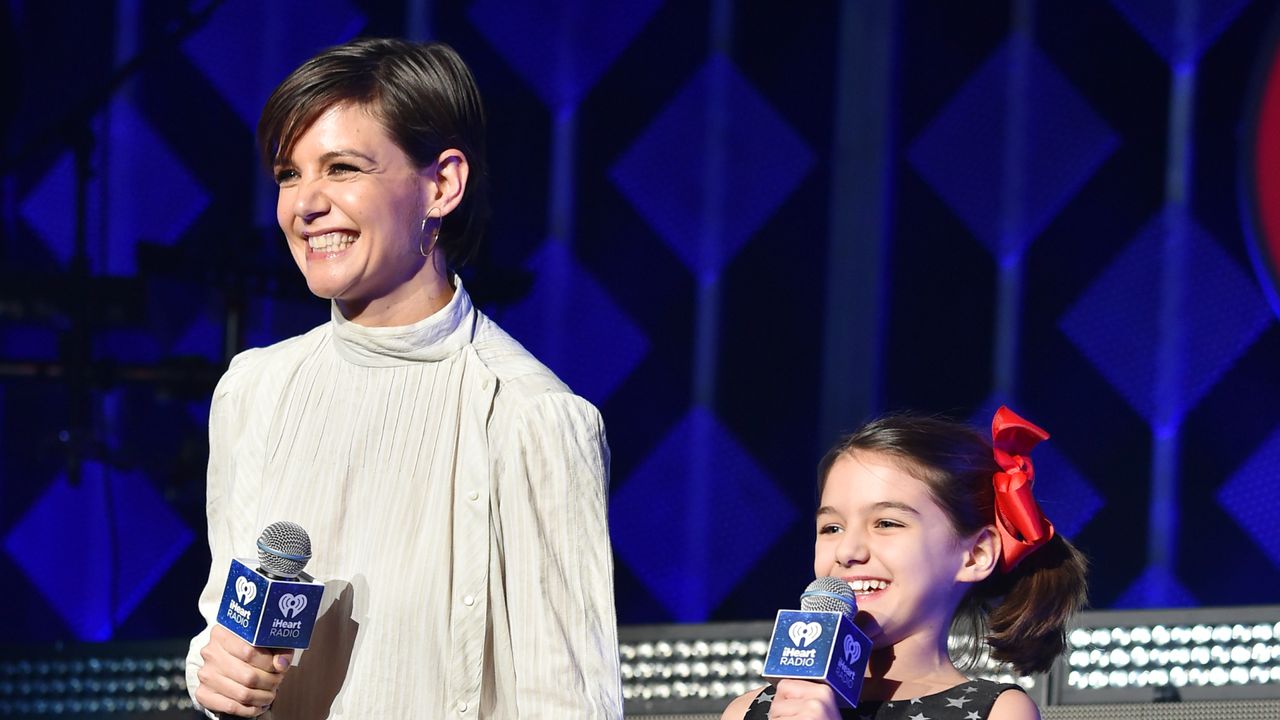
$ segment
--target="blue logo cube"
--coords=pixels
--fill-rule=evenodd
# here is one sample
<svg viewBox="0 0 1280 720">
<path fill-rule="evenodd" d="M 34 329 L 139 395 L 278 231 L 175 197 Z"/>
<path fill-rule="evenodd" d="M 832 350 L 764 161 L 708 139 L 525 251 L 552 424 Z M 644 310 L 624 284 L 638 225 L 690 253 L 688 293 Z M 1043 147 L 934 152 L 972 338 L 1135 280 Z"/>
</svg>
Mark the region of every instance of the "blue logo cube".
<svg viewBox="0 0 1280 720">
<path fill-rule="evenodd" d="M 824 682 L 832 688 L 845 706 L 852 707 L 857 704 L 871 648 L 871 641 L 843 614 L 834 612 L 779 610 L 762 675 L 770 679 L 802 679 Z"/>
<path fill-rule="evenodd" d="M 281 580 L 269 577 L 251 568 L 247 563 L 252 561 L 233 559 L 216 621 L 250 644 L 261 647 L 302 649 L 308 647 L 325 586 L 304 574 L 297 580 Z"/>
</svg>

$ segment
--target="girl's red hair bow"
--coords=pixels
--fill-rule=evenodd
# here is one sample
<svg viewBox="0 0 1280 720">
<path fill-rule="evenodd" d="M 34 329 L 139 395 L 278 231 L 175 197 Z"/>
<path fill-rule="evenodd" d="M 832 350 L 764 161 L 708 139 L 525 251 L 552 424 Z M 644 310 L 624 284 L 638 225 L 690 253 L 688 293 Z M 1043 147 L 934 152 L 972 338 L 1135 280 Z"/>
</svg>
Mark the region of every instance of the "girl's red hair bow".
<svg viewBox="0 0 1280 720">
<path fill-rule="evenodd" d="M 995 524 L 1002 540 L 1002 555 L 999 568 L 1002 572 L 1009 572 L 1026 556 L 1050 540 L 1054 534 L 1053 525 L 1044 515 L 1033 495 L 1034 467 L 1028 455 L 1033 447 L 1050 436 L 1047 432 L 1002 405 L 992 419 L 992 438 L 995 462 L 1002 468 L 992 476 L 995 492 Z"/>
</svg>

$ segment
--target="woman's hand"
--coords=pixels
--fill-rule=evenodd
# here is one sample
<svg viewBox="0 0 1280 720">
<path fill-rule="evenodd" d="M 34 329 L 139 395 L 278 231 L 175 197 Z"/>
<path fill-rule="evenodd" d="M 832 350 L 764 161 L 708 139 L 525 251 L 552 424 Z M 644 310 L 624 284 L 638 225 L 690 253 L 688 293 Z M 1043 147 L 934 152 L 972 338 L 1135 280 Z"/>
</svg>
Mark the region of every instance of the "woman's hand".
<svg viewBox="0 0 1280 720">
<path fill-rule="evenodd" d="M 769 716 L 770 720 L 839 720 L 840 716 L 835 695 L 828 685 L 804 680 L 786 679 L 779 682 L 772 703 Z"/>
<path fill-rule="evenodd" d="M 250 645 L 220 625 L 213 625 L 209 643 L 200 651 L 205 665 L 197 672 L 200 683 L 195 695 L 196 701 L 207 710 L 243 717 L 255 717 L 263 713 L 275 699 L 276 691 L 291 663 L 293 651 L 258 648 Z"/>
</svg>

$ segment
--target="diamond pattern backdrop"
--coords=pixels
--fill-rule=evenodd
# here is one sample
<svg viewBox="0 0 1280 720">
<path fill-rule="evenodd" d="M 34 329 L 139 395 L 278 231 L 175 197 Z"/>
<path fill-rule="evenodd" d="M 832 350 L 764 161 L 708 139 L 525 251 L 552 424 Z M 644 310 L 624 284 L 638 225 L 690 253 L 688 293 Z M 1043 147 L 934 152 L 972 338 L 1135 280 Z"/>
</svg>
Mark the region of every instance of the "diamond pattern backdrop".
<svg viewBox="0 0 1280 720">
<path fill-rule="evenodd" d="M 998 258 L 1020 255 L 1026 243 L 1036 237 L 1111 153 L 1119 140 L 1039 50 L 1032 47 L 1022 91 L 1010 91 L 1011 42 L 1001 46 L 968 80 L 917 139 L 908 153 L 913 165 L 965 223 L 971 232 Z M 1000 188 L 1009 181 L 1010 168 L 1015 162 L 1026 167 L 1025 184 L 1020 190 L 1023 196 L 1016 229 L 1009 227 L 1008 214 L 1002 209 Z M 1010 123 L 1014 105 L 1023 106 L 1025 138 Z M 1021 145 L 1015 148 L 1008 142 L 1012 134 Z M 1019 157 L 1009 157 L 1016 150 Z"/>
<path fill-rule="evenodd" d="M 716 56 L 703 66 L 622 156 L 611 172 L 613 182 L 694 274 L 713 277 L 759 229 L 807 173 L 814 159 L 804 142 L 725 58 Z M 708 154 L 717 141 L 735 150 L 726 159 L 723 178 L 712 182 L 702 170 L 715 161 Z M 672 173 L 670 165 L 675 147 L 690 171 Z M 719 106 L 707 101 L 717 83 L 724 86 Z M 707 197 L 712 188 L 721 188 L 715 197 Z M 719 238 L 718 244 L 708 243 L 708 238 Z M 720 206 L 706 211 L 708 203 Z"/>
<path fill-rule="evenodd" d="M 171 244 L 178 239 L 207 204 L 207 194 L 131 104 L 118 98 L 107 111 L 93 118 L 92 125 L 102 138 L 98 160 L 99 171 L 88 189 L 89 216 L 98 220 L 89 232 L 90 264 L 95 273 L 126 276 L 137 273 L 136 245 L 141 241 Z M 22 217 L 38 230 L 49 249 L 65 266 L 71 261 L 75 243 L 74 209 L 76 201 L 76 176 L 72 154 L 66 152 L 27 196 L 21 207 Z M 144 185 L 150 188 L 145 194 L 136 190 Z"/>
<path fill-rule="evenodd" d="M 1202 0 L 1180 36 L 1165 3 L 1115 0 L 1036 4 L 1028 22 L 1013 23 L 1014 3 L 895 3 L 890 55 L 866 70 L 888 80 L 887 99 L 843 95 L 838 3 L 806 5 L 782 16 L 742 3 L 475 0 L 433 4 L 428 32 L 457 46 L 474 68 L 488 104 L 495 214 L 487 246 L 465 280 L 483 308 L 604 412 L 614 457 L 611 512 L 620 622 L 760 619 L 793 600 L 811 574 L 813 466 L 832 439 L 816 429 L 822 401 L 823 315 L 849 310 L 825 305 L 826 278 L 858 277 L 832 243 L 882 243 L 884 299 L 877 324 L 853 329 L 858 350 L 879 357 L 877 409 L 940 410 L 981 423 L 994 404 L 1010 403 L 1054 433 L 1040 456 L 1038 490 L 1058 529 L 1094 558 L 1091 598 L 1096 607 L 1280 601 L 1280 534 L 1269 520 L 1280 508 L 1280 334 L 1244 247 L 1232 154 L 1246 87 L 1275 2 Z M 288 70 L 319 48 L 358 35 L 414 35 L 404 4 L 356 0 L 140 4 L 136 18 L 93 5 L 73 30 L 50 4 L 18 0 L 0 10 L 15 62 L 0 65 L 25 110 L 0 112 L 5 141 L 0 349 L 0 569 L 10 581 L 2 602 L 20 642 L 180 636 L 196 630 L 195 598 L 205 573 L 203 470 L 209 393 L 231 353 L 293 335 L 326 320 L 327 306 L 308 295 L 272 228 L 273 194 L 255 161 L 252 134 L 263 99 Z M 847 163 L 837 97 L 861 114 L 887 118 L 886 167 L 860 167 L 889 198 L 864 225 L 890 228 L 883 239 L 831 221 Z M 1180 428 L 1175 479 L 1186 557 L 1170 566 L 1146 558 L 1156 438 Z M 1171 82 L 1193 76 L 1196 88 L 1186 203 L 1167 197 Z M 81 194 L 85 234 L 76 236 Z"/>
<path fill-rule="evenodd" d="M 1236 358 L 1247 350 L 1274 319 L 1253 278 L 1218 247 L 1217 243 L 1195 224 L 1185 236 L 1170 239 L 1165 215 L 1157 216 L 1095 280 L 1062 320 L 1062 329 L 1123 396 L 1153 427 L 1176 420 L 1207 393 Z M 1162 281 L 1172 255 L 1180 250 L 1188 277 L 1183 296 L 1178 298 L 1182 367 L 1172 392 L 1160 393 L 1156 385 L 1161 314 Z"/>
</svg>

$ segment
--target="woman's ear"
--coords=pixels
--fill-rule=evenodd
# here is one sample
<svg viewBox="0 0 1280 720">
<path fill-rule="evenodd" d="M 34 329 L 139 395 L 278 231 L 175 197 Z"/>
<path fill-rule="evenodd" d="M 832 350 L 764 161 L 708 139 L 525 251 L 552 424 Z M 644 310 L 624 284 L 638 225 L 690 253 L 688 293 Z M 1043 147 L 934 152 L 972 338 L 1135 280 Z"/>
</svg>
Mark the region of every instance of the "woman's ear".
<svg viewBox="0 0 1280 720">
<path fill-rule="evenodd" d="M 958 582 L 975 583 L 983 581 L 995 571 L 1002 551 L 1001 537 L 993 525 L 987 525 L 965 541 L 963 563 L 956 576 Z"/>
<path fill-rule="evenodd" d="M 466 157 L 460 150 L 450 148 L 441 152 L 434 164 L 423 170 L 430 182 L 429 186 L 430 190 L 427 204 L 428 208 L 439 208 L 441 216 L 448 214 L 460 204 L 464 196 L 469 174 L 469 164 Z"/>
</svg>

